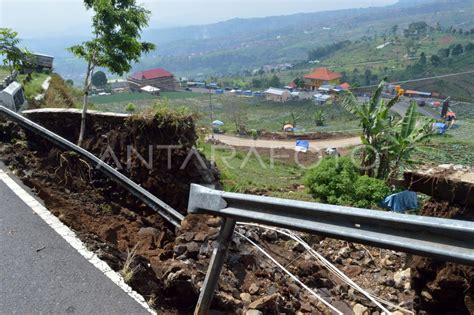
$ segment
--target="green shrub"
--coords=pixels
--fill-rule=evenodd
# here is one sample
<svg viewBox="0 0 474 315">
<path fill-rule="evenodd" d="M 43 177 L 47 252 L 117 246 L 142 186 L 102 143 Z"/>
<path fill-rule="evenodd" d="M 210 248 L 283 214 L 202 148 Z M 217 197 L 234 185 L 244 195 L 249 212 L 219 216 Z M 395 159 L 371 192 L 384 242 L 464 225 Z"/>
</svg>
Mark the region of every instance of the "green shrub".
<svg viewBox="0 0 474 315">
<path fill-rule="evenodd" d="M 125 111 L 131 113 L 132 113 L 136 111 L 136 107 L 135 104 L 131 103 L 130 103 L 126 106 Z"/>
<path fill-rule="evenodd" d="M 365 176 L 359 176 L 355 184 L 354 197 L 354 201 L 353 206 L 364 208 L 370 208 L 376 205 L 388 195 L 390 194 L 390 189 L 385 185 L 384 181 L 364 175 Z"/>
<path fill-rule="evenodd" d="M 375 207 L 384 197 L 390 193 L 390 189 L 385 184 L 382 180 L 371 178 L 367 176 L 361 176 L 357 168 L 348 157 L 327 157 L 321 161 L 319 165 L 308 172 L 305 179 L 305 184 L 314 198 L 319 201 L 325 203 L 368 208 Z"/>
</svg>

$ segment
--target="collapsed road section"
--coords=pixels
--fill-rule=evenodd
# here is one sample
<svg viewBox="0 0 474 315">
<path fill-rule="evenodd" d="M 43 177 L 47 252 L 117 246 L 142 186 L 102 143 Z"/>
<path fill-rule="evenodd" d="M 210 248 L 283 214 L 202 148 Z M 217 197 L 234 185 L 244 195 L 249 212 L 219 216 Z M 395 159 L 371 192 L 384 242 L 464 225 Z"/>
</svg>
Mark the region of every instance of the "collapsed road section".
<svg viewBox="0 0 474 315">
<path fill-rule="evenodd" d="M 0 138 L 3 143 L 0 156 L 28 186 L 32 187 L 45 202 L 48 208 L 63 222 L 77 231 L 82 240 L 114 269 L 126 275 L 131 286 L 143 295 L 158 312 L 191 312 L 196 303 L 218 232 L 220 220 L 210 217 L 187 216 L 178 231 L 155 212 L 76 155 L 57 149 L 50 143 L 8 122 L 1 125 Z M 190 183 L 219 186 L 219 174 L 203 156 L 188 155 L 196 141 L 192 117 L 182 114 L 161 112 L 150 116 L 120 117 L 97 113 L 89 114 L 88 132 L 84 146 L 95 155 L 102 158 L 171 206 L 184 214 L 186 210 Z M 255 246 L 235 237 L 230 247 L 229 259 L 220 278 L 219 287 L 211 308 L 229 313 L 241 313 L 251 308 L 268 314 L 310 312 L 332 313 L 324 303 L 315 299 L 255 250 Z M 416 299 L 411 283 L 406 254 L 329 239 L 305 236 L 305 241 L 322 254 L 360 286 L 391 305 L 392 309 L 408 313 L 414 311 Z M 262 231 L 256 227 L 247 227 L 243 233 L 248 238 L 261 244 L 293 274 L 313 288 L 336 308 L 345 314 L 381 311 L 372 301 L 313 259 L 297 241 L 270 231 Z M 76 111 L 43 111 L 26 113 L 30 118 L 71 141 L 77 136 L 80 114 Z M 179 145 L 170 168 L 166 150 L 152 156 L 153 169 L 149 167 L 150 159 L 143 161 L 135 154 L 136 163 L 131 163 L 126 148 L 132 145 L 142 157 L 148 157 L 149 146 Z"/>
</svg>

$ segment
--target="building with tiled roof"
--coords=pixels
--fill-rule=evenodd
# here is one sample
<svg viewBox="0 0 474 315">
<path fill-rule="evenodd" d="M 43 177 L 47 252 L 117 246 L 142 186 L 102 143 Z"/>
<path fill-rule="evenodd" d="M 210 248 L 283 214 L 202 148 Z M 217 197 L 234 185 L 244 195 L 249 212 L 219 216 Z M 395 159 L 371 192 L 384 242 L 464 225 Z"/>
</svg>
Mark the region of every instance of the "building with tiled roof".
<svg viewBox="0 0 474 315">
<path fill-rule="evenodd" d="M 147 86 L 151 86 L 163 90 L 174 90 L 178 89 L 178 85 L 176 80 L 173 74 L 167 70 L 160 68 L 156 68 L 158 69 L 154 69 L 138 72 L 133 74 L 129 79 L 131 81 L 136 83 L 139 88 Z"/>
<path fill-rule="evenodd" d="M 341 76 L 339 73 L 333 72 L 326 68 L 317 68 L 312 72 L 304 76 L 305 88 L 312 90 L 317 90 L 320 86 L 325 85 L 339 85 Z"/>
</svg>

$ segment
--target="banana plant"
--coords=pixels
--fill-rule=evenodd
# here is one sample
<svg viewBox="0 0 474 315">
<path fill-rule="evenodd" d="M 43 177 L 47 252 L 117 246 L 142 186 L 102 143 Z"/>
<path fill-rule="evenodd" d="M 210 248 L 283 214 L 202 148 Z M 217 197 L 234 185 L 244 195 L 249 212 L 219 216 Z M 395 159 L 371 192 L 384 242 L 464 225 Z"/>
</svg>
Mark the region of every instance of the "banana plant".
<svg viewBox="0 0 474 315">
<path fill-rule="evenodd" d="M 314 118 L 314 122 L 316 126 L 324 126 L 324 124 L 326 120 L 326 116 L 325 112 L 321 109 L 320 109 L 316 111 L 313 118 Z"/>
<path fill-rule="evenodd" d="M 368 102 L 359 103 L 356 97 L 350 92 L 344 99 L 342 104 L 345 109 L 356 116 L 360 121 L 360 125 L 362 128 L 361 142 L 365 146 L 362 152 L 362 167 L 365 175 L 372 176 L 376 175 L 375 167 L 378 155 L 381 159 L 388 156 L 386 142 L 386 138 L 389 133 L 393 118 L 388 111 L 400 100 L 399 94 L 387 102 L 381 99 L 381 97 L 385 81 L 383 80 L 378 87 Z M 379 162 L 387 163 L 388 162 L 380 160 Z"/>
<path fill-rule="evenodd" d="M 390 168 L 390 172 L 388 176 L 389 180 L 394 179 L 399 175 L 401 167 L 412 162 L 411 159 L 412 154 L 428 143 L 435 135 L 433 132 L 431 127 L 434 121 L 430 119 L 419 119 L 419 115 L 416 102 L 412 102 L 409 107 L 403 119 L 396 124 L 391 135 L 388 139 L 389 145 L 389 152 L 392 162 Z"/>
</svg>

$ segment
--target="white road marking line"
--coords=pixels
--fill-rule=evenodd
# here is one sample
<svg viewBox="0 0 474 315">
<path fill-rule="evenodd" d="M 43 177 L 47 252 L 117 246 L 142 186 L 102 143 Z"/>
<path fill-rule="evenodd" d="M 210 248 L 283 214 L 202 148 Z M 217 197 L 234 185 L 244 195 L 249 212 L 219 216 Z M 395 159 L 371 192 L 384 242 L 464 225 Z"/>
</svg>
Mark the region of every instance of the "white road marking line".
<svg viewBox="0 0 474 315">
<path fill-rule="evenodd" d="M 87 249 L 85 245 L 70 228 L 65 225 L 47 209 L 28 193 L 9 176 L 4 171 L 0 170 L 0 179 L 29 207 L 66 241 L 70 245 L 86 259 L 98 269 L 114 283 L 149 312 L 152 314 L 157 314 L 149 306 L 142 295 L 135 291 L 126 283 L 121 275 L 113 270 L 108 264 L 103 261 L 94 253 Z"/>
</svg>

